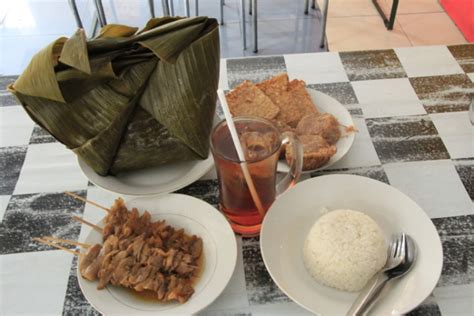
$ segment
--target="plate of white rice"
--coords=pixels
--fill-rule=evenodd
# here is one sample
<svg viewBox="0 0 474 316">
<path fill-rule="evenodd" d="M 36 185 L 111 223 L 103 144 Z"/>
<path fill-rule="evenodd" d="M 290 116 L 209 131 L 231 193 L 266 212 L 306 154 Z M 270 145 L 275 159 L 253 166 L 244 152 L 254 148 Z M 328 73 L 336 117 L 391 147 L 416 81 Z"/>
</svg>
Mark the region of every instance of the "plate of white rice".
<svg viewBox="0 0 474 316">
<path fill-rule="evenodd" d="M 263 222 L 260 239 L 262 257 L 271 277 L 283 292 L 299 305 L 316 314 L 325 315 L 345 315 L 368 279 L 385 264 L 388 246 L 392 235 L 403 232 L 411 236 L 415 241 L 417 248 L 417 258 L 411 271 L 400 279 L 394 281 L 384 290 L 380 299 L 371 311 L 369 315 L 396 315 L 405 314 L 414 309 L 426 299 L 435 287 L 441 274 L 443 256 L 440 238 L 431 220 L 415 202 L 396 189 L 384 183 L 364 177 L 349 175 L 329 175 L 314 178 L 301 182 L 278 198 L 267 213 Z"/>
</svg>

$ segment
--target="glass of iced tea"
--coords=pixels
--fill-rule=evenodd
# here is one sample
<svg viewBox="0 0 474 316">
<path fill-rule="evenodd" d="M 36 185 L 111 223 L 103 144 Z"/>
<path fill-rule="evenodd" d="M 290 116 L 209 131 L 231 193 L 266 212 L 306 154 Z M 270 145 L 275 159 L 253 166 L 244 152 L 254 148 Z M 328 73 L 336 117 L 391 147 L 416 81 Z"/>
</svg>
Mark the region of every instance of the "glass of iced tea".
<svg viewBox="0 0 474 316">
<path fill-rule="evenodd" d="M 269 121 L 260 118 L 236 117 L 234 122 L 245 157 L 245 161 L 263 207 L 264 212 L 268 210 L 278 194 L 280 194 L 295 184 L 301 175 L 303 154 L 301 146 L 293 133 L 280 134 L 277 128 Z M 211 134 L 211 149 L 214 159 L 218 177 L 220 198 L 220 208 L 230 222 L 235 232 L 245 236 L 254 236 L 259 234 L 264 213 L 260 212 L 255 204 L 243 173 L 241 165 L 244 161 L 240 161 L 232 140 L 226 121 L 224 120 L 215 127 Z M 292 160 L 289 173 L 276 184 L 277 166 L 281 151 L 287 146 L 293 146 L 293 153 L 296 153 Z"/>
</svg>

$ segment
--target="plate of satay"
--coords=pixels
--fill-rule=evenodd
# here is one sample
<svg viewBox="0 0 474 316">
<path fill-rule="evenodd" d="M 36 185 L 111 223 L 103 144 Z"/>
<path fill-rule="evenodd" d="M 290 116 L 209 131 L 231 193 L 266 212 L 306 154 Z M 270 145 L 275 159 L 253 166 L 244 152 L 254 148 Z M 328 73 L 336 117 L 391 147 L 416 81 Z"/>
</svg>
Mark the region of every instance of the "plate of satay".
<svg viewBox="0 0 474 316">
<path fill-rule="evenodd" d="M 78 255 L 77 273 L 79 286 L 88 302 L 102 314 L 150 315 L 160 313 L 179 315 L 188 315 L 196 313 L 212 303 L 224 289 L 232 276 L 236 264 L 237 250 L 235 236 L 229 224 L 222 214 L 209 204 L 193 197 L 179 194 L 168 194 L 158 197 L 137 198 L 126 201 L 118 197 L 110 208 L 92 203 L 106 212 L 105 217 L 99 222 L 94 224 L 76 217 L 75 219 L 92 227 L 91 231 L 82 243 L 49 237 L 36 238 L 36 240 Z M 64 248 L 61 244 L 80 246 L 80 251 Z M 76 198 L 84 199 L 76 195 L 68 193 Z"/>
<path fill-rule="evenodd" d="M 319 91 L 307 87 L 304 81 L 295 79 L 290 82 L 287 73 L 283 73 L 256 84 L 245 80 L 226 95 L 229 109 L 233 116 L 253 116 L 263 118 L 272 122 L 281 133 L 292 132 L 296 134 L 303 148 L 303 172 L 308 173 L 329 167 L 341 159 L 349 150 L 354 142 L 356 129 L 352 117 L 346 108 L 334 98 Z M 290 147 L 280 152 L 280 161 L 278 165 L 278 172 L 289 172 L 288 162 L 293 159 L 293 153 Z"/>
</svg>

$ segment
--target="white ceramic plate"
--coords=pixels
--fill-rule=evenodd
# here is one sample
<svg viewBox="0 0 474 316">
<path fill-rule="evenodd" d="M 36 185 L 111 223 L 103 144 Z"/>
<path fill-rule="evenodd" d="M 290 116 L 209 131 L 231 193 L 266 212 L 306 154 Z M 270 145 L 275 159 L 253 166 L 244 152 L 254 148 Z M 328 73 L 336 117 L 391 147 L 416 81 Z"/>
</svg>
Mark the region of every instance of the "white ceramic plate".
<svg viewBox="0 0 474 316">
<path fill-rule="evenodd" d="M 184 228 L 187 233 L 199 235 L 203 239 L 204 269 L 195 286 L 195 293 L 185 304 L 171 303 L 164 304 L 141 299 L 131 293 L 126 289 L 109 285 L 104 290 L 97 290 L 97 282 L 88 281 L 79 276 L 79 271 L 77 271 L 79 284 L 84 295 L 91 305 L 104 315 L 155 315 L 159 314 L 188 315 L 196 313 L 212 303 L 222 292 L 232 276 L 235 267 L 237 256 L 237 246 L 235 236 L 229 224 L 222 214 L 210 205 L 198 199 L 186 195 L 176 194 L 169 194 L 158 197 L 136 198 L 126 202 L 127 208 L 135 207 L 142 211 L 147 210 L 151 213 L 153 221 L 164 219 L 171 225 L 178 228 Z M 93 229 L 84 242 L 89 244 L 102 243 L 102 235 Z M 96 225 L 103 226 L 102 221 Z"/>
<path fill-rule="evenodd" d="M 340 102 L 328 95 L 313 89 L 306 88 L 319 112 L 332 114 L 339 122 L 341 124 L 345 126 L 355 126 L 353 119 L 348 111 Z M 312 170 L 303 171 L 303 173 L 310 173 L 315 171 L 324 169 L 332 165 L 341 159 L 349 150 L 353 144 L 356 133 L 345 133 L 344 129 L 341 125 L 341 133 L 346 136 L 340 138 L 336 145 L 337 151 L 326 164 L 319 168 Z M 282 159 L 278 164 L 277 170 L 280 172 L 288 172 L 289 170 L 288 164 Z"/>
<path fill-rule="evenodd" d="M 270 275 L 284 293 L 301 306 L 314 313 L 322 315 L 345 315 L 358 294 L 340 291 L 320 284 L 313 279 L 306 269 L 303 262 L 303 244 L 312 225 L 322 215 L 320 211 L 323 206 L 330 210 L 339 209 L 351 209 L 361 211 L 372 217 L 382 229 L 388 242 L 392 234 L 402 232 L 408 233 L 417 243 L 417 259 L 411 271 L 401 279 L 393 281 L 386 293 L 370 313 L 370 315 L 397 315 L 407 313 L 419 305 L 432 292 L 440 277 L 443 258 L 440 238 L 431 220 L 421 208 L 411 199 L 393 187 L 365 177 L 349 175 L 329 175 L 313 178 L 300 183 L 279 197 L 271 207 L 264 219 L 260 239 L 262 256 Z"/>
<path fill-rule="evenodd" d="M 116 176 L 100 176 L 90 167 L 85 162 L 78 158 L 79 165 L 85 176 L 94 184 L 108 191 L 120 194 L 132 196 L 146 196 L 163 194 L 173 192 L 182 188 L 194 182 L 199 179 L 204 175 L 213 167 L 214 161 L 210 152 L 208 158 L 204 160 L 189 161 L 166 164 L 162 166 L 121 173 Z"/>
</svg>

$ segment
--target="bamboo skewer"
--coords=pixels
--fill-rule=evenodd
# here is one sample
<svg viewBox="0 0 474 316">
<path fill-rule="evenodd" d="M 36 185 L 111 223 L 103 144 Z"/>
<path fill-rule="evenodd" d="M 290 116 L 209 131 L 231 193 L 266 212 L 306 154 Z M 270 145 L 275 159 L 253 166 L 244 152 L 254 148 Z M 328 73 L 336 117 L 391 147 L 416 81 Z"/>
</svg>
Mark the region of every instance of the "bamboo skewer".
<svg viewBox="0 0 474 316">
<path fill-rule="evenodd" d="M 68 191 L 66 191 L 65 194 L 66 194 L 77 199 L 82 201 L 86 203 L 88 203 L 109 213 L 112 211 L 110 209 L 100 205 L 92 201 L 86 199 L 78 195 Z"/>
<path fill-rule="evenodd" d="M 56 248 L 70 253 L 75 255 L 79 255 L 81 254 L 77 251 L 72 250 L 68 248 L 66 248 L 55 243 L 35 237 L 33 240 Z"/>
<path fill-rule="evenodd" d="M 85 220 L 77 216 L 73 216 L 72 218 L 77 221 L 82 223 L 91 227 L 97 231 L 101 233 L 103 232 L 103 229 L 100 227 Z"/>
<path fill-rule="evenodd" d="M 43 236 L 42 239 L 45 240 L 58 243 L 63 243 L 78 246 L 86 249 L 90 247 L 91 245 L 79 242 L 58 238 L 51 236 Z"/>
</svg>

